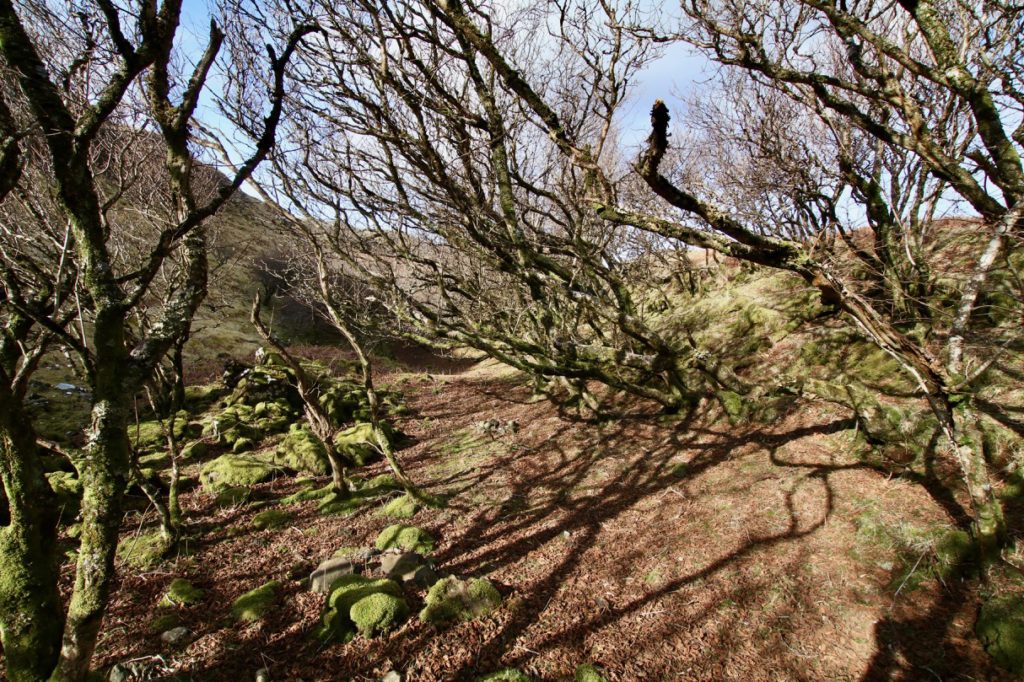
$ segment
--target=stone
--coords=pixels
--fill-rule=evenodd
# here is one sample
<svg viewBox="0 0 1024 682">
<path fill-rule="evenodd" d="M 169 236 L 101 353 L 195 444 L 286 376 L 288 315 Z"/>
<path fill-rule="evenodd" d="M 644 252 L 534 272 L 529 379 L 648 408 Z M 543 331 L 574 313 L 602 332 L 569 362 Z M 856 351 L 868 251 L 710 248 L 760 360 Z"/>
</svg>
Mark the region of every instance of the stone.
<svg viewBox="0 0 1024 682">
<path fill-rule="evenodd" d="M 401 674 L 396 671 L 392 670 L 387 673 L 381 678 L 381 682 L 402 682 L 402 678 Z"/>
<path fill-rule="evenodd" d="M 487 615 L 496 609 L 501 604 L 501 595 L 488 580 L 482 578 L 462 579 L 452 576 L 436 582 L 430 589 L 425 600 L 426 607 L 418 615 L 422 621 L 437 624 L 472 620 Z"/>
<path fill-rule="evenodd" d="M 271 682 L 271 677 L 269 669 L 265 668 L 260 668 L 262 669 L 257 670 L 255 677 L 257 682 Z"/>
<path fill-rule="evenodd" d="M 398 549 L 425 554 L 431 552 L 434 547 L 434 538 L 427 532 L 417 527 L 400 524 L 395 524 L 384 529 L 377 538 L 375 545 L 379 550 Z"/>
<path fill-rule="evenodd" d="M 175 647 L 179 647 L 184 645 L 191 641 L 193 633 L 188 627 L 183 626 L 179 626 L 163 632 L 160 636 L 161 641 L 170 646 Z"/>
<path fill-rule="evenodd" d="M 409 610 L 405 601 L 402 597 L 384 592 L 378 592 L 364 597 L 352 605 L 349 612 L 350 618 L 360 635 L 370 638 L 379 633 L 387 632 L 395 628 L 408 616 Z"/>
<path fill-rule="evenodd" d="M 441 578 L 427 560 L 420 554 L 413 552 L 407 552 L 397 553 L 392 551 L 382 554 L 380 562 L 380 573 L 387 578 L 404 583 L 412 582 L 422 587 L 429 588 Z"/>
<path fill-rule="evenodd" d="M 350 558 L 332 558 L 321 563 L 310 575 L 310 590 L 319 593 L 329 593 L 333 583 L 340 577 L 357 573 L 356 565 Z"/>
</svg>

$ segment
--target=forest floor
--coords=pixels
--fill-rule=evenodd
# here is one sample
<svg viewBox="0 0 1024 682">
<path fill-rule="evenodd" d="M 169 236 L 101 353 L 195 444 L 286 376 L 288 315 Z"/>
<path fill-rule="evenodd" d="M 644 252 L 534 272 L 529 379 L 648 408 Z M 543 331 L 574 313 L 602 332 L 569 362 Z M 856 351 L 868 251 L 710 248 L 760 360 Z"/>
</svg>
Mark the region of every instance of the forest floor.
<svg viewBox="0 0 1024 682">
<path fill-rule="evenodd" d="M 511 379 L 471 370 L 463 374 L 394 373 L 383 380 L 403 392 L 411 414 L 397 422 L 413 443 L 399 453 L 411 476 L 431 493 L 450 496 L 446 508 L 420 510 L 410 522 L 431 532 L 438 541 L 432 557 L 441 572 L 490 578 L 505 598 L 499 610 L 484 618 L 440 630 L 413 617 L 389 635 L 323 647 L 312 637 L 325 597 L 308 591 L 299 579 L 341 547 L 371 547 L 377 534 L 392 522 L 379 513 L 384 500 L 347 517 L 322 515 L 313 500 L 291 508 L 296 514 L 285 528 L 254 530 L 250 506 L 220 507 L 199 486 L 185 494 L 182 502 L 194 541 L 188 552 L 144 573 L 121 565 L 94 660 L 97 668 L 128 660 L 146 661 L 154 675 L 173 679 L 244 680 L 267 667 L 273 680 L 377 680 L 393 669 L 405 680 L 467 680 L 509 666 L 540 680 L 568 680 L 579 664 L 595 664 L 609 680 L 885 680 L 1007 680 L 971 633 L 980 597 L 978 582 L 942 575 L 929 559 L 933 540 L 955 523 L 948 510 L 957 504 L 918 485 L 862 466 L 852 447 L 853 420 L 819 404 L 803 403 L 775 424 L 732 426 L 709 401 L 690 414 L 666 419 L 640 403 L 624 403 L 615 418 L 596 423 L 560 413 Z M 201 605 L 177 608 L 180 622 L 194 631 L 194 641 L 181 651 L 165 646 L 153 624 L 159 600 L 175 577 L 184 577 L 206 592 Z M 276 606 L 260 621 L 240 625 L 229 613 L 237 596 L 274 578 L 285 585 Z M 274 500 L 300 489 L 294 479 L 284 477 L 254 487 L 259 499 Z M 519 422 L 519 432 L 491 436 L 478 426 L 485 419 Z M 128 515 L 122 542 L 130 543 L 142 524 L 154 520 L 151 513 Z M 375 463 L 365 475 L 385 473 L 385 465 Z"/>
</svg>

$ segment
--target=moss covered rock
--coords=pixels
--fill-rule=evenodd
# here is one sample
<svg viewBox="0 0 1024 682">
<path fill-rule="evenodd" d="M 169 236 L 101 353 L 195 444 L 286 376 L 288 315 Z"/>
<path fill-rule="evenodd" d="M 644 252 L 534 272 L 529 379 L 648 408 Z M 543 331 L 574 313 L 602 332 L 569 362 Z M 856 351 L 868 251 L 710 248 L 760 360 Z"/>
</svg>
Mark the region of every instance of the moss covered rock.
<svg viewBox="0 0 1024 682">
<path fill-rule="evenodd" d="M 244 486 L 237 486 L 224 489 L 217 494 L 214 502 L 217 507 L 233 507 L 244 504 L 250 500 L 253 494 L 251 488 Z"/>
<path fill-rule="evenodd" d="M 439 581 L 430 588 L 425 601 L 426 605 L 419 615 L 422 621 L 437 624 L 472 620 L 487 615 L 495 610 L 501 604 L 501 595 L 488 580 L 481 578 L 465 580 L 452 576 Z"/>
<path fill-rule="evenodd" d="M 332 585 L 321 623 L 315 634 L 321 641 L 348 641 L 357 632 L 369 637 L 392 628 L 408 615 L 408 608 L 403 598 L 401 589 L 394 581 L 383 579 L 372 579 L 350 573 L 339 578 Z"/>
<path fill-rule="evenodd" d="M 160 601 L 160 606 L 166 607 L 185 606 L 192 606 L 199 603 L 202 599 L 204 595 L 204 590 L 194 587 L 189 580 L 182 578 L 176 578 L 170 584 L 167 591 Z"/>
<path fill-rule="evenodd" d="M 232 446 L 232 453 L 239 454 L 254 450 L 255 444 L 251 438 L 245 437 L 237 438 Z"/>
<path fill-rule="evenodd" d="M 376 539 L 375 545 L 378 550 L 397 549 L 425 554 L 433 551 L 435 539 L 427 532 L 417 527 L 400 524 L 394 524 L 383 530 Z"/>
<path fill-rule="evenodd" d="M 977 634 L 986 650 L 1000 666 L 1014 673 L 1024 675 L 1024 598 L 1018 595 L 991 598 L 982 605 L 975 628 Z"/>
<path fill-rule="evenodd" d="M 127 565 L 140 570 L 150 568 L 160 563 L 171 547 L 168 541 L 158 530 L 126 539 L 118 545 L 117 554 L 121 561 Z"/>
<path fill-rule="evenodd" d="M 279 472 L 278 468 L 252 456 L 230 454 L 219 457 L 205 464 L 202 468 L 200 476 L 203 488 L 211 492 L 219 492 L 231 487 L 250 486 L 266 481 Z"/>
<path fill-rule="evenodd" d="M 279 581 L 273 580 L 242 595 L 235 600 L 231 607 L 231 614 L 237 619 L 244 621 L 255 621 L 261 619 L 263 616 L 276 601 L 281 585 Z"/>
<path fill-rule="evenodd" d="M 206 456 L 209 452 L 209 447 L 206 442 L 199 440 L 188 444 L 181 450 L 180 455 L 182 460 L 188 460 L 202 458 Z"/>
<path fill-rule="evenodd" d="M 350 617 L 358 632 L 363 636 L 369 638 L 377 634 L 386 632 L 395 628 L 408 616 L 409 610 L 404 599 L 387 593 L 375 593 L 364 598 L 353 604 L 350 610 Z"/>
<path fill-rule="evenodd" d="M 381 458 L 381 453 L 374 437 L 372 424 L 365 422 L 361 422 L 335 435 L 334 442 L 338 452 L 350 458 L 356 466 L 362 466 L 377 461 Z M 382 426 L 382 430 L 389 443 L 393 441 L 394 431 L 385 422 Z"/>
<path fill-rule="evenodd" d="M 383 508 L 382 513 L 386 516 L 391 518 L 402 519 L 412 518 L 420 508 L 419 503 L 413 498 L 408 495 L 403 495 L 392 500 Z"/>
<path fill-rule="evenodd" d="M 304 426 L 293 424 L 288 433 L 275 450 L 273 456 L 274 463 L 302 473 L 318 476 L 325 475 L 329 470 L 329 465 L 325 448 L 321 442 Z"/>
<path fill-rule="evenodd" d="M 977 554 L 977 548 L 969 533 L 962 530 L 951 530 L 940 537 L 935 546 L 935 552 L 938 570 L 943 577 L 962 574 L 966 571 L 973 562 Z"/>
<path fill-rule="evenodd" d="M 253 526 L 260 530 L 264 530 L 278 528 L 287 524 L 292 520 L 292 515 L 289 511 L 269 509 L 256 514 L 252 519 Z"/>
</svg>

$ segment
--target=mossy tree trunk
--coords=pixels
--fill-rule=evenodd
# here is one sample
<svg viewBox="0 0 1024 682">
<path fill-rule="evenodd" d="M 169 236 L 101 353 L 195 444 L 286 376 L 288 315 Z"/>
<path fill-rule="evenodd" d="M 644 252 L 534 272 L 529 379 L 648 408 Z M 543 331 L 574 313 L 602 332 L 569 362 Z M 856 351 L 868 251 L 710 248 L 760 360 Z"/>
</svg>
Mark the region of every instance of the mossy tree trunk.
<svg viewBox="0 0 1024 682">
<path fill-rule="evenodd" d="M 52 492 L 46 480 L 36 448 L 34 431 L 20 408 L 20 401 L 9 389 L 7 376 L 0 381 L 0 480 L 5 496 L 5 521 L 0 527 L 0 642 L 3 646 L 7 675 L 12 682 L 34 682 L 48 678 L 58 659 L 64 617 L 57 585 L 58 571 L 57 538 L 58 509 Z"/>
</svg>

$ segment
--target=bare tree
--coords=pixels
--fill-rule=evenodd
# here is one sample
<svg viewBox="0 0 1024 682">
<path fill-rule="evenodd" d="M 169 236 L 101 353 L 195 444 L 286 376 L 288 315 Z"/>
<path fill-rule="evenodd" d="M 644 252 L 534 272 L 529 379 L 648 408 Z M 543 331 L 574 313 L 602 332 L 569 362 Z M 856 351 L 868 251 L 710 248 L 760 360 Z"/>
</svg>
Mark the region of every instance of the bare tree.
<svg viewBox="0 0 1024 682">
<path fill-rule="evenodd" d="M 971 406 L 971 386 L 990 364 L 976 357 L 970 370 L 965 363 L 965 347 L 978 298 L 1000 256 L 1020 244 L 1022 172 L 1019 151 L 1021 136 L 1011 113 L 1020 109 L 1019 34 L 1021 9 L 990 1 L 977 8 L 956 2 L 836 3 L 827 0 L 796 3 L 684 2 L 682 29 L 669 34 L 641 27 L 637 32 L 658 41 L 687 41 L 738 73 L 784 94 L 837 133 L 838 170 L 863 206 L 877 240 L 872 254 L 890 290 L 905 294 L 917 277 L 903 278 L 897 261 L 905 227 L 897 210 L 905 178 L 925 184 L 925 194 L 948 191 L 963 199 L 982 219 L 972 272 L 959 289 L 959 302 L 943 331 L 943 352 L 900 331 L 893 313 L 905 307 L 890 294 L 887 305 L 877 305 L 825 255 L 772 225 L 746 222 L 727 205 L 666 174 L 661 168 L 669 150 L 669 111 L 660 100 L 652 109 L 652 132 L 635 168 L 641 178 L 672 212 L 652 212 L 621 204 L 598 178 L 591 198 L 601 216 L 614 224 L 631 226 L 766 266 L 793 271 L 835 303 L 871 341 L 895 359 L 915 383 L 938 420 L 953 460 L 957 462 L 972 503 L 975 535 L 986 550 L 995 550 L 1004 538 L 1004 519 L 983 454 L 970 434 L 978 418 Z M 454 0 L 439 0 L 431 5 L 494 69 L 505 85 L 526 104 L 568 160 L 600 177 L 603 170 L 585 140 L 577 137 L 540 87 L 530 83 L 493 37 L 485 11 Z M 914 203 L 914 220 L 928 221 L 928 201 Z M 1005 330 L 1001 349 L 1017 338 L 1013 330 Z M 929 189 L 927 175 L 938 179 L 945 187 Z M 884 168 L 888 154 L 898 168 Z M 867 158 L 857 151 L 872 150 Z"/>
<path fill-rule="evenodd" d="M 0 379 L 0 470 L 10 522 L 0 529 L 0 622 L 8 676 L 14 680 L 80 680 L 86 677 L 107 600 L 121 518 L 121 503 L 132 465 L 127 427 L 132 403 L 166 353 L 183 337 L 206 290 L 207 264 L 203 225 L 242 184 L 271 148 L 281 112 L 285 66 L 298 43 L 312 28 L 300 26 L 289 35 L 280 54 L 270 49 L 268 64 L 271 74 L 263 125 L 253 131 L 250 156 L 237 173 L 201 203 L 196 199 L 190 125 L 209 76 L 222 50 L 225 34 L 212 22 L 206 48 L 187 75 L 173 70 L 181 2 L 142 2 L 124 8 L 100 0 L 85 6 L 0 3 L 0 57 L 4 71 L 2 131 L 6 161 L 20 153 L 21 173 L 8 162 L 2 186 L 21 203 L 6 215 L 29 217 L 4 224 L 3 283 L 0 304 L 4 325 Z M 23 402 L 28 380 L 43 354 L 54 343 L 78 354 L 92 395 L 92 421 L 83 455 L 75 462 L 83 485 L 82 534 L 74 588 L 65 610 L 57 594 L 56 520 L 46 501 L 50 493 L 36 454 L 35 436 Z M 167 211 L 156 233 L 132 232 L 116 208 L 143 173 L 132 144 L 104 144 L 105 138 L 132 137 L 151 122 L 155 124 L 166 181 Z M 132 328 L 132 312 L 151 304 L 154 284 L 175 252 L 182 254 L 176 289 L 151 316 L 149 329 Z M 37 182 L 19 184 L 27 175 Z"/>
</svg>

